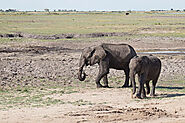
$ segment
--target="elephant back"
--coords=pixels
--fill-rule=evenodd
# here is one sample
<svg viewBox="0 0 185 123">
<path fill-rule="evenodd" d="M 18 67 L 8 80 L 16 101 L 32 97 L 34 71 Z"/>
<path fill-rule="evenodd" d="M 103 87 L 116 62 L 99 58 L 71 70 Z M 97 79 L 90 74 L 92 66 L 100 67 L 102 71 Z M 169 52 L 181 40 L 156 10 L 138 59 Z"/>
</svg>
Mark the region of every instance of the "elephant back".
<svg viewBox="0 0 185 123">
<path fill-rule="evenodd" d="M 130 59 L 137 55 L 136 52 L 133 47 L 127 44 L 102 44 L 102 46 L 104 49 L 106 51 L 111 54 L 114 58 L 115 59 L 119 60 L 121 62 L 130 62 Z"/>
</svg>

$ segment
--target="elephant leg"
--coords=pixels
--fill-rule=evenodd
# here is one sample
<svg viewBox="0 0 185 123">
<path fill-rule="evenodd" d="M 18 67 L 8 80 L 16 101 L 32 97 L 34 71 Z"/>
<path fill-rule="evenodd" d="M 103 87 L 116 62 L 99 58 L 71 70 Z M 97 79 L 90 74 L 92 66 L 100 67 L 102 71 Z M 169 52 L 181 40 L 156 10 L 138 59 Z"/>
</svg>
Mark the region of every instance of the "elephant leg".
<svg viewBox="0 0 185 123">
<path fill-rule="evenodd" d="M 142 98 L 146 98 L 146 94 L 144 86 L 144 82 L 142 85 L 142 91 L 141 96 Z"/>
<path fill-rule="evenodd" d="M 105 61 L 100 61 L 99 66 L 99 73 L 96 79 L 96 84 L 98 89 L 99 88 L 104 87 L 100 84 L 100 80 L 109 73 L 108 63 Z"/>
<path fill-rule="evenodd" d="M 131 87 L 132 86 L 132 82 L 130 85 L 130 86 L 129 85 L 129 68 L 128 67 L 124 70 L 125 74 L 125 82 L 123 86 L 121 87 L 127 87 Z"/>
<path fill-rule="evenodd" d="M 139 83 L 137 92 L 136 97 L 141 99 L 141 93 L 142 83 L 140 81 Z"/>
<path fill-rule="evenodd" d="M 140 74 L 142 75 L 138 75 L 138 79 L 139 83 L 137 92 L 136 97 L 141 99 L 141 94 L 142 92 L 142 97 L 145 91 L 144 88 L 144 74 Z"/>
<path fill-rule="evenodd" d="M 157 81 L 158 80 L 152 80 L 152 90 L 150 96 L 155 96 L 155 89 Z"/>
<path fill-rule="evenodd" d="M 105 87 L 109 87 L 108 84 L 108 79 L 106 74 L 103 78 L 104 86 Z"/>
<path fill-rule="evenodd" d="M 146 89 L 148 95 L 150 92 L 150 90 L 149 81 L 146 81 Z"/>
</svg>

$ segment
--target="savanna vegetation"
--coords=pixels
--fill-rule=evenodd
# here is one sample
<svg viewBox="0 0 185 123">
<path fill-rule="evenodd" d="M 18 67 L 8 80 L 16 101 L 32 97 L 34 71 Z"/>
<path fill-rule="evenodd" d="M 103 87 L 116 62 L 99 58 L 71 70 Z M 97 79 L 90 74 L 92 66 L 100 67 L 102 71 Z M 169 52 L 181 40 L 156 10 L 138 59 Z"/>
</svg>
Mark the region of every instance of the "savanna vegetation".
<svg viewBox="0 0 185 123">
<path fill-rule="evenodd" d="M 67 33 L 74 33 L 79 34 L 101 32 L 123 32 L 134 33 L 142 35 L 163 36 L 180 36 L 184 37 L 185 33 L 184 24 L 185 26 L 184 20 L 184 16 L 185 12 L 163 11 L 165 12 L 136 12 L 132 11 L 129 15 L 124 14 L 127 12 L 70 12 L 53 12 L 49 13 L 45 12 L 12 12 L 7 13 L 3 12 L 0 13 L 0 33 L 9 33 L 22 32 L 34 34 L 40 34 L 47 35 Z"/>
<path fill-rule="evenodd" d="M 159 51 L 163 50 L 168 51 L 185 51 L 185 11 L 150 11 L 110 12 L 74 12 L 0 12 L 0 121 L 7 122 L 13 117 L 7 118 L 9 110 L 14 110 L 26 108 L 36 108 L 40 108 L 45 113 L 37 119 L 31 119 L 31 122 L 39 122 L 43 120 L 50 121 L 50 116 L 55 120 L 61 121 L 61 119 L 68 121 L 72 118 L 76 121 L 81 121 L 85 118 L 89 121 L 94 120 L 102 122 L 105 117 L 111 122 L 114 114 L 125 114 L 116 109 L 110 115 L 105 113 L 110 109 L 101 109 L 104 105 L 122 107 L 126 108 L 127 106 L 132 105 L 136 107 L 141 103 L 143 107 L 148 106 L 155 109 L 155 106 L 166 110 L 160 112 L 166 112 L 175 116 L 178 113 L 171 113 L 178 111 L 180 117 L 184 115 L 184 104 L 179 104 L 178 99 L 185 103 L 184 97 L 185 87 L 184 72 L 185 58 L 183 53 L 175 54 L 155 54 L 162 60 L 162 69 L 159 81 L 156 88 L 157 96 L 153 97 L 148 96 L 145 100 L 131 99 L 131 88 L 120 88 L 124 81 L 124 73 L 119 71 L 110 70 L 109 78 L 110 88 L 102 89 L 96 89 L 95 82 L 95 78 L 98 70 L 97 65 L 85 68 L 88 75 L 85 81 L 81 82 L 77 79 L 78 65 L 80 54 L 83 48 L 93 45 L 98 45 L 101 43 L 125 43 L 129 44 L 135 48 L 139 55 L 143 55 L 142 52 L 153 51 Z M 42 35 L 44 36 L 60 34 L 91 34 L 94 33 L 118 33 L 118 35 L 97 37 L 88 37 L 56 39 L 47 39 L 35 38 L 34 35 Z M 96 107 L 92 111 L 104 111 L 101 116 L 92 113 L 83 116 L 81 120 L 75 116 L 81 116 L 80 112 L 73 116 L 65 114 L 76 109 L 83 110 L 87 107 Z M 2 36 L 8 34 L 15 34 L 17 33 L 33 34 L 33 38 L 19 37 L 14 37 Z M 25 121 L 22 117 L 23 112 L 16 116 L 21 123 Z M 46 113 L 46 107 L 56 113 L 50 115 Z M 150 116 L 154 119 L 161 116 L 155 115 L 157 111 Z M 135 121 L 138 118 L 130 119 L 126 116 L 126 121 Z M 34 117 L 34 112 L 24 116 L 30 118 L 30 115 Z M 143 121 L 150 120 L 145 117 L 146 114 L 143 114 Z M 171 115 L 167 115 L 166 119 L 170 121 Z M 122 118 L 115 120 L 121 122 L 125 120 Z M 60 107 L 53 111 L 52 106 Z M 127 112 L 137 111 L 131 108 Z M 178 105 L 183 108 L 172 108 Z M 96 109 L 97 105 L 101 105 L 100 109 Z M 60 110 L 65 108 L 69 110 Z M 136 116 L 133 112 L 132 116 Z M 141 112 L 137 117 L 140 117 Z M 145 110 L 149 112 L 147 108 Z M 172 102 L 174 103 L 172 107 Z M 91 119 L 91 114 L 93 118 Z"/>
</svg>

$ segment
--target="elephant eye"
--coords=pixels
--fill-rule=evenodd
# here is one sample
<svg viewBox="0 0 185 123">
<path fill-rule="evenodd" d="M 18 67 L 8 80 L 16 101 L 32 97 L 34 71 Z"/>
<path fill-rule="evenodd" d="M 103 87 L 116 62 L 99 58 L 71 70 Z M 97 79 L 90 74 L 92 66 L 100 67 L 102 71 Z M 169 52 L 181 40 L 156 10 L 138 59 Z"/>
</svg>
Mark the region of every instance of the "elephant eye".
<svg viewBox="0 0 185 123">
<path fill-rule="evenodd" d="M 100 57 L 96 56 L 95 55 L 95 59 L 98 59 Z"/>
</svg>

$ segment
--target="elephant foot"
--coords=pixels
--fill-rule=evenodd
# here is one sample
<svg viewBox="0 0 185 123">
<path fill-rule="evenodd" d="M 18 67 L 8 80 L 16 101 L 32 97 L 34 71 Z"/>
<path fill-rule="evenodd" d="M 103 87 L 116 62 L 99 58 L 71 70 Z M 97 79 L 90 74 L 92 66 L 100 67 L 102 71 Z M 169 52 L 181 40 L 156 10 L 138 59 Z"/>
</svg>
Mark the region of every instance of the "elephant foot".
<svg viewBox="0 0 185 123">
<path fill-rule="evenodd" d="M 146 95 L 141 95 L 142 98 L 146 98 Z"/>
<path fill-rule="evenodd" d="M 158 96 L 155 94 L 150 94 L 151 98 L 152 97 Z"/>
<path fill-rule="evenodd" d="M 110 88 L 107 84 L 106 86 L 102 86 L 105 88 Z"/>
<path fill-rule="evenodd" d="M 141 96 L 142 95 L 136 94 L 137 95 L 133 98 L 142 99 Z"/>
<path fill-rule="evenodd" d="M 127 85 L 124 84 L 122 87 L 122 88 L 129 87 L 131 86 Z"/>
<path fill-rule="evenodd" d="M 103 88 L 104 86 L 103 87 L 100 83 L 99 85 L 98 83 L 97 88 Z"/>
</svg>

